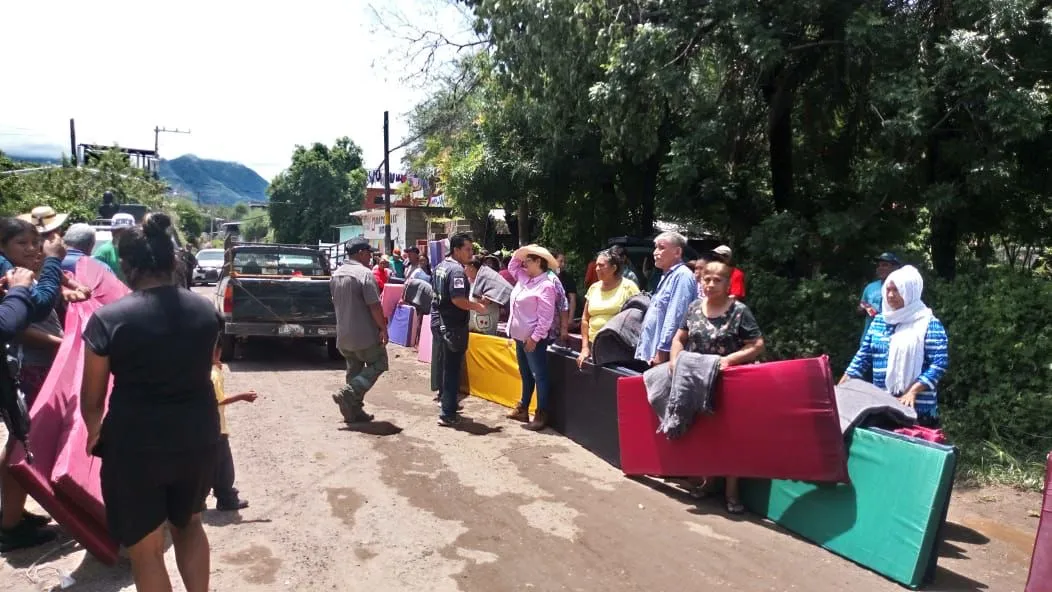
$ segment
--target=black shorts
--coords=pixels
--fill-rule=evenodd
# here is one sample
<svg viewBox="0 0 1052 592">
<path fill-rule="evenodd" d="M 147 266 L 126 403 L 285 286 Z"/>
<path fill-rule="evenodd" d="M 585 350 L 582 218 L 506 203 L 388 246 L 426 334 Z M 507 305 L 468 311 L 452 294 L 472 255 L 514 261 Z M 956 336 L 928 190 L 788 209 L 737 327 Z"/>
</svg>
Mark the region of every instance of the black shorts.
<svg viewBox="0 0 1052 592">
<path fill-rule="evenodd" d="M 192 450 L 176 451 L 162 451 L 104 454 L 101 469 L 101 487 L 107 515 L 107 524 L 111 534 L 120 544 L 130 548 L 167 521 L 177 528 L 186 527 L 195 513 L 199 513 L 214 480 L 217 452 L 216 444 Z"/>
</svg>

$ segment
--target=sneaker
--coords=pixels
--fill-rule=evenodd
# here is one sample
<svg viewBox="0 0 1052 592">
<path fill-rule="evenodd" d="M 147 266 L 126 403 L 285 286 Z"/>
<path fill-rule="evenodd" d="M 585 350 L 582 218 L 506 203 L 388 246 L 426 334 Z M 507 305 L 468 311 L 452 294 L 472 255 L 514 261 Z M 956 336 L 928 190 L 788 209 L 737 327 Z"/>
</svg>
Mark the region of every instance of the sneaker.
<svg viewBox="0 0 1052 592">
<path fill-rule="evenodd" d="M 463 422 L 463 418 L 459 415 L 448 416 L 440 416 L 438 420 L 438 425 L 445 427 L 455 427 Z"/>
<path fill-rule="evenodd" d="M 57 538 L 57 532 L 51 529 L 33 526 L 24 521 L 17 526 L 11 529 L 0 530 L 0 554 L 12 551 L 34 547 L 53 541 Z"/>
<path fill-rule="evenodd" d="M 221 501 L 217 503 L 216 508 L 219 511 L 236 511 L 245 509 L 249 507 L 249 502 L 244 499 L 238 499 L 231 501 Z"/>
</svg>

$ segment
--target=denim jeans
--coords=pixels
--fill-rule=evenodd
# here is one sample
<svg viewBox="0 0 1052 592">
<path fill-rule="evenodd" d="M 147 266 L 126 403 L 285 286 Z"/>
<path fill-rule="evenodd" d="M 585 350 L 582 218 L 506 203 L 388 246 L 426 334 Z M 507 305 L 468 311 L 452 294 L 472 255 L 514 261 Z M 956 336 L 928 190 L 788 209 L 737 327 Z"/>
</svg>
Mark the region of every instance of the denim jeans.
<svg viewBox="0 0 1052 592">
<path fill-rule="evenodd" d="M 547 411 L 550 388 L 547 353 L 548 346 L 553 342 L 549 339 L 538 342 L 533 352 L 526 351 L 524 342 L 516 340 L 516 349 L 518 364 L 522 385 L 522 393 L 520 404 L 521 408 L 528 408 L 535 388 L 537 392 L 537 411 Z"/>
</svg>

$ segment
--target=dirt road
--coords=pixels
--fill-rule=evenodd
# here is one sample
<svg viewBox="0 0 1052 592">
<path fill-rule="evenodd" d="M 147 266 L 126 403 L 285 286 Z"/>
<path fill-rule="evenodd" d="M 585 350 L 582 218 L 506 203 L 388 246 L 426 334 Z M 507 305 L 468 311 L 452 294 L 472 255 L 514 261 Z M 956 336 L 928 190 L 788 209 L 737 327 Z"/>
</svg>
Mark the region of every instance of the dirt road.
<svg viewBox="0 0 1052 592">
<path fill-rule="evenodd" d="M 366 401 L 378 420 L 368 428 L 347 429 L 329 395 L 342 384 L 341 364 L 326 362 L 323 348 L 263 345 L 246 348 L 243 359 L 230 364 L 227 392 L 255 389 L 262 396 L 256 404 L 237 404 L 227 409 L 239 487 L 252 506 L 238 515 L 210 511 L 204 514 L 212 547 L 213 590 L 501 591 L 506 590 L 658 591 L 701 590 L 770 591 L 899 591 L 902 587 L 753 517 L 729 519 L 715 502 L 700 502 L 623 478 L 617 470 L 555 433 L 532 434 L 505 420 L 501 407 L 477 399 L 465 400 L 465 414 L 474 419 L 469 433 L 436 426 L 436 409 L 427 390 L 427 368 L 401 347 L 390 347 L 392 367 Z M 1038 497 L 1004 489 L 956 492 L 935 590 L 1022 591 L 1036 522 L 1028 513 L 1038 507 Z M 127 565 L 105 568 L 71 543 L 45 558 L 32 575 L 26 569 L 55 546 L 13 554 L 0 563 L 0 590 L 52 589 L 61 573 L 72 573 L 78 591 L 133 590 Z M 174 555 L 169 548 L 168 564 L 175 575 Z"/>
</svg>

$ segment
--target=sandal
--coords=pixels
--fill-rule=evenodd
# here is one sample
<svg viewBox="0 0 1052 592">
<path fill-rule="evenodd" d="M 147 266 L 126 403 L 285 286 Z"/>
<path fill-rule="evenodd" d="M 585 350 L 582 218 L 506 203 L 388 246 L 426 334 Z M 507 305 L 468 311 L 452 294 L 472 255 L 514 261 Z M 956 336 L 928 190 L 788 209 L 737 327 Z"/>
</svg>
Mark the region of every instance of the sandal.
<svg viewBox="0 0 1052 592">
<path fill-rule="evenodd" d="M 706 498 L 711 491 L 709 487 L 709 483 L 707 480 L 699 484 L 693 485 L 688 488 L 688 494 L 692 499 L 699 500 Z"/>
<path fill-rule="evenodd" d="M 738 515 L 743 514 L 745 509 L 743 505 L 739 500 L 735 499 L 726 499 L 726 508 L 728 513 L 734 515 Z"/>
</svg>

